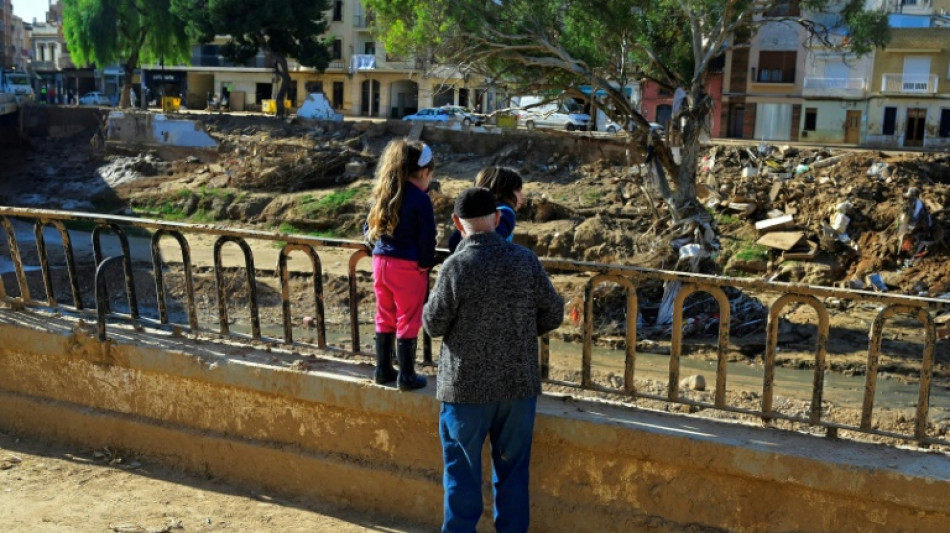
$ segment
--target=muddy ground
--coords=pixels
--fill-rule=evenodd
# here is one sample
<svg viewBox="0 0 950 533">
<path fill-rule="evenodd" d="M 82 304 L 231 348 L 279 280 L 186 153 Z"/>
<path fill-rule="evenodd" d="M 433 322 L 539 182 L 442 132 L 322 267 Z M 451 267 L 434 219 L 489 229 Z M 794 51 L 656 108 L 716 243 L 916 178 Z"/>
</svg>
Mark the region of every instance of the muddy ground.
<svg viewBox="0 0 950 533">
<path fill-rule="evenodd" d="M 721 144 L 705 147 L 699 166 L 700 195 L 720 240 L 704 264 L 704 272 L 822 285 L 869 288 L 872 274 L 879 274 L 888 292 L 939 297 L 950 293 L 950 279 L 944 235 L 950 228 L 950 155 L 830 150 L 816 147 Z M 382 147 L 392 138 L 383 123 L 349 122 L 331 124 L 263 117 L 195 115 L 220 144 L 215 154 L 183 155 L 119 146 L 98 149 L 89 132 L 62 139 L 34 139 L 11 156 L 0 191 L 6 205 L 73 209 L 358 239 L 369 201 L 373 170 Z M 455 151 L 449 145 L 435 144 L 438 186 L 431 192 L 444 244 L 451 229 L 449 217 L 454 196 L 470 184 L 478 170 L 491 163 L 515 167 L 525 178 L 526 205 L 519 211 L 515 239 L 541 256 L 670 269 L 677 265 L 677 247 L 692 231 L 672 231 L 664 202 L 650 199 L 653 188 L 646 167 L 601 158 L 583 164 L 558 153 L 542 151 L 522 140 L 490 156 Z M 832 316 L 827 365 L 832 372 L 860 376 L 866 370 L 868 329 L 881 307 L 844 299 L 825 302 Z M 761 367 L 765 337 L 764 307 L 776 294 L 738 294 L 729 294 L 734 306 L 729 361 Z M 815 315 L 809 307 L 795 306 L 782 318 L 777 364 L 808 373 L 814 365 Z M 881 375 L 915 382 L 923 349 L 915 322 L 901 319 L 888 324 Z M 595 340 L 600 346 L 622 350 L 626 322 L 621 291 L 604 287 L 595 294 Z M 685 356 L 710 362 L 716 358 L 717 310 L 711 303 L 691 299 Z M 670 326 L 653 325 L 664 287 L 648 284 L 640 289 L 642 323 L 638 330 L 638 353 L 669 354 Z M 790 260 L 786 251 L 755 244 L 762 235 L 755 223 L 788 214 L 794 222 L 783 229 L 797 231 L 818 249 L 812 260 Z M 555 280 L 567 303 L 566 320 L 555 336 L 579 353 L 579 317 L 587 275 L 555 274 Z M 927 247 L 902 251 L 899 221 L 909 201 L 903 193 L 915 186 L 933 221 L 925 235 L 916 235 Z M 345 310 L 349 299 L 341 261 L 326 270 L 327 316 L 346 339 Z M 280 333 L 280 292 L 272 277 L 258 279 L 265 335 Z M 217 308 L 213 275 L 206 270 L 196 275 L 203 326 L 216 330 Z M 298 320 L 308 310 L 310 278 L 297 276 L 292 291 L 297 340 L 313 335 Z M 240 271 L 228 274 L 235 328 L 247 325 Z M 937 346 L 936 379 L 950 382 L 950 355 L 946 339 Z M 372 308 L 368 271 L 361 274 L 361 323 L 371 324 Z M 847 228 L 829 238 L 828 231 L 842 202 L 849 202 Z M 594 376 L 603 386 L 616 386 L 619 372 L 609 365 Z M 154 302 L 154 287 L 146 274 L 138 295 Z M 558 377 L 578 381 L 575 363 L 568 361 Z M 210 256 L 210 244 L 191 241 L 192 254 Z M 735 403 L 756 402 L 757 396 L 737 392 Z M 180 286 L 171 282 L 171 293 L 181 297 Z M 372 339 L 363 337 L 365 350 Z"/>
<path fill-rule="evenodd" d="M 312 501 L 290 498 L 228 483 L 215 477 L 194 475 L 116 450 L 105 448 L 94 450 L 62 444 L 46 444 L 0 432 L 0 521 L 7 531 L 53 533 L 159 533 L 229 531 L 245 532 L 260 531 L 299 532 L 326 531 L 353 533 L 370 531 L 421 532 L 431 528 Z"/>
<path fill-rule="evenodd" d="M 324 125 L 262 117 L 205 116 L 206 127 L 222 146 L 212 157 L 95 147 L 92 131 L 61 139 L 32 139 L 21 147 L 6 150 L 0 185 L 0 203 L 10 206 L 69 209 L 359 239 L 376 159 L 390 137 L 381 124 Z M 914 185 L 933 217 L 935 228 L 946 233 L 950 155 L 841 151 L 811 147 L 707 146 L 700 167 L 701 196 L 720 235 L 720 248 L 706 264 L 728 275 L 851 287 L 866 286 L 869 275 L 880 273 L 889 292 L 940 297 L 950 292 L 947 246 L 939 239 L 920 253 L 901 250 L 898 223 L 907 202 L 902 193 Z M 175 471 L 113 450 L 89 450 L 42 444 L 0 433 L 0 519 L 22 531 L 105 531 L 252 530 L 417 531 L 417 527 L 280 498 Z M 543 256 L 663 268 L 677 265 L 664 204 L 647 200 L 651 188 L 642 168 L 605 160 L 583 164 L 518 143 L 487 158 L 436 144 L 438 190 L 431 194 L 446 239 L 452 200 L 487 163 L 514 166 L 525 178 L 526 205 L 519 213 L 515 240 Z M 903 316 L 887 327 L 873 427 L 906 435 L 913 434 L 914 390 L 922 351 L 919 328 Z M 775 294 L 731 294 L 736 310 L 728 357 L 731 367 L 726 404 L 739 409 L 760 410 L 765 333 L 762 311 Z M 636 391 L 657 399 L 637 399 L 636 406 L 762 424 L 757 418 L 663 401 L 670 328 L 652 326 L 663 287 L 642 287 L 643 327 L 638 329 Z M 794 305 L 782 319 L 777 363 L 789 372 L 777 378 L 776 411 L 807 418 L 816 335 L 814 310 Z M 831 314 L 827 367 L 853 395 L 861 391 L 867 356 L 867 330 L 881 308 L 844 299 L 825 302 Z M 625 322 L 622 294 L 605 288 L 595 293 L 594 383 L 606 388 L 621 389 Z M 716 352 L 716 309 L 695 300 L 685 347 L 683 378 L 705 377 L 706 391 L 683 386 L 681 397 L 710 404 Z M 568 305 L 565 323 L 554 335 L 551 378 L 579 383 L 580 329 L 577 320 L 586 276 L 558 273 L 553 276 Z M 324 254 L 326 309 L 331 345 L 348 349 L 346 254 Z M 782 252 L 754 244 L 760 236 L 754 225 L 777 211 L 794 216 L 793 228 L 821 249 L 812 261 L 787 261 Z M 945 339 L 938 344 L 928 435 L 944 439 L 950 431 L 950 408 L 940 402 L 950 394 L 950 351 Z M 280 289 L 272 272 L 262 270 L 257 278 L 264 336 L 280 337 Z M 316 335 L 301 319 L 312 312 L 312 278 L 306 274 L 290 278 L 295 340 L 313 343 Z M 195 276 L 201 327 L 211 333 L 219 328 L 214 276 L 206 265 Z M 247 298 L 241 270 L 226 271 L 232 332 L 248 330 Z M 155 288 L 146 254 L 136 266 L 136 286 L 144 317 L 157 318 Z M 854 404 L 825 398 L 821 418 L 854 427 L 861 416 Z M 185 324 L 181 270 L 173 265 L 166 272 L 173 318 Z M 850 200 L 848 242 L 826 238 L 837 205 Z M 373 303 L 365 261 L 360 274 L 360 323 L 371 330 Z M 306 371 L 310 360 L 305 349 L 276 353 L 272 363 Z M 188 236 L 196 264 L 211 265 L 211 239 Z M 110 278 L 110 299 L 114 310 L 127 310 L 120 276 Z M 53 280 L 58 302 L 71 302 L 64 271 L 56 268 Z M 38 272 L 27 273 L 33 297 L 45 295 Z M 370 365 L 371 334 L 361 337 L 363 355 L 351 356 Z M 548 394 L 582 395 L 575 387 L 546 385 Z M 15 276 L 7 270 L 2 277 L 9 294 L 17 294 Z M 588 393 L 599 398 L 629 403 L 621 394 Z M 259 243 L 255 254 L 275 254 L 273 244 Z M 91 279 L 91 263 L 80 258 L 82 278 Z M 81 286 L 85 306 L 93 302 L 92 286 Z M 775 426 L 806 431 L 815 429 L 776 420 Z M 910 400 L 893 392 L 910 384 Z M 258 269 L 274 263 L 260 259 Z"/>
</svg>

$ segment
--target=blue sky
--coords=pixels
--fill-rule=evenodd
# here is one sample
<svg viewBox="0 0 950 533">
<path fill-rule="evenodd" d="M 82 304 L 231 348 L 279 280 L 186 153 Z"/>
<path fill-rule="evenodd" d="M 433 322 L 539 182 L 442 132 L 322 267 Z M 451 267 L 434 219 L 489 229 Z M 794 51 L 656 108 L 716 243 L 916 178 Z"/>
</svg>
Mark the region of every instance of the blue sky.
<svg viewBox="0 0 950 533">
<path fill-rule="evenodd" d="M 48 9 L 49 4 L 49 0 L 12 0 L 13 6 L 13 13 L 24 20 L 24 22 L 32 22 L 35 17 L 37 21 L 45 21 L 45 14 Z"/>
</svg>

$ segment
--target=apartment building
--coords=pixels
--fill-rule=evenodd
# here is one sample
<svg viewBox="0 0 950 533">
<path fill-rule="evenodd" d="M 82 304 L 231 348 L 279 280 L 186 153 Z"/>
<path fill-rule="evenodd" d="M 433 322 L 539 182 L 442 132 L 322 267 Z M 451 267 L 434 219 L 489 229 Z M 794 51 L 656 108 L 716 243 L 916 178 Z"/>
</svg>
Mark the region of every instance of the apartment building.
<svg viewBox="0 0 950 533">
<path fill-rule="evenodd" d="M 10 67 L 16 70 L 26 71 L 29 66 L 29 50 L 30 50 L 28 33 L 26 32 L 23 20 L 20 17 L 13 15 L 11 25 L 11 43 L 12 61 Z"/>
<path fill-rule="evenodd" d="M 950 0 L 935 0 L 917 3 L 912 0 L 905 0 L 901 4 L 890 4 L 891 40 L 887 47 L 875 53 L 868 104 L 865 145 L 876 147 L 928 148 L 947 148 L 950 144 L 950 19 L 947 15 L 950 10 Z"/>
<path fill-rule="evenodd" d="M 481 90 L 476 79 L 448 66 L 427 64 L 414 58 L 397 58 L 387 53 L 372 33 L 373 15 L 366 11 L 359 0 L 335 0 L 327 16 L 330 23 L 328 33 L 333 39 L 331 64 L 322 73 L 289 59 L 289 66 L 292 84 L 287 98 L 293 106 L 300 106 L 309 92 L 323 92 L 335 109 L 345 115 L 397 118 L 414 113 L 418 108 L 448 104 L 495 109 L 494 93 Z M 263 101 L 276 95 L 279 80 L 275 76 L 272 59 L 261 53 L 243 66 L 230 63 L 218 53 L 226 40 L 224 36 L 211 43 L 194 46 L 190 66 L 148 65 L 142 68 L 141 91 L 153 95 L 160 93 L 181 95 L 187 107 L 205 108 L 210 95 L 220 95 L 226 87 L 231 97 L 232 109 L 257 109 Z"/>
<path fill-rule="evenodd" d="M 868 112 L 867 106 L 872 86 L 874 53 L 860 57 L 852 53 L 843 53 L 814 40 L 803 48 L 805 73 L 802 89 L 802 112 L 799 139 L 803 141 L 857 145 L 864 141 Z M 847 29 L 840 26 L 835 14 L 810 14 L 809 18 L 818 24 L 834 29 L 829 37 L 833 44 L 840 45 L 847 39 Z"/>
<path fill-rule="evenodd" d="M 302 96 L 309 92 L 324 92 L 335 108 L 346 115 L 397 118 L 413 113 L 420 108 L 452 104 L 468 107 L 493 110 L 495 106 L 494 93 L 483 90 L 479 80 L 451 66 L 428 64 L 419 58 L 404 58 L 391 56 L 373 34 L 373 14 L 366 11 L 360 0 L 334 0 L 328 18 L 330 22 L 329 34 L 334 37 L 333 61 L 324 73 L 318 73 L 297 64 L 293 77 L 297 85 L 297 94 Z"/>
<path fill-rule="evenodd" d="M 0 68 L 11 69 L 14 65 L 14 51 L 13 28 L 13 9 L 11 0 L 0 0 Z"/>
<path fill-rule="evenodd" d="M 801 15 L 798 1 L 790 1 L 763 16 L 766 21 L 751 42 L 749 49 L 744 116 L 742 120 L 744 133 L 751 127 L 751 138 L 775 141 L 798 141 L 798 124 L 800 119 L 802 91 L 804 76 L 804 55 L 801 47 L 805 39 L 805 31 L 797 23 L 782 20 L 778 17 L 795 17 Z M 774 17 L 774 23 L 767 20 Z"/>
</svg>

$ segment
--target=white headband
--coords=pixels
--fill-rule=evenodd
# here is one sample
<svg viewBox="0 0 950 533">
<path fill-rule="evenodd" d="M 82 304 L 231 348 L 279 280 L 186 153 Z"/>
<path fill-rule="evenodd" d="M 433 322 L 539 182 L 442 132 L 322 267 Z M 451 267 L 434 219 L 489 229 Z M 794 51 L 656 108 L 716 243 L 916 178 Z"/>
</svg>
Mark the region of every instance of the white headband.
<svg viewBox="0 0 950 533">
<path fill-rule="evenodd" d="M 420 168 L 427 166 L 433 159 L 432 152 L 428 145 L 424 145 L 417 163 Z"/>
</svg>

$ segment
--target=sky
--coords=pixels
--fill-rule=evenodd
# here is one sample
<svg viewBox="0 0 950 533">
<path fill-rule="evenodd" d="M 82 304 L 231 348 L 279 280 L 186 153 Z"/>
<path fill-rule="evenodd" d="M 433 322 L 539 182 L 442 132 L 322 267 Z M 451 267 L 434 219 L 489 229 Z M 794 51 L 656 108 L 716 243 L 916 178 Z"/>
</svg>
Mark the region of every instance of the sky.
<svg viewBox="0 0 950 533">
<path fill-rule="evenodd" d="M 45 21 L 45 14 L 48 9 L 49 4 L 49 0 L 12 0 L 13 6 L 13 13 L 25 21 L 32 23 L 34 18 L 38 21 Z"/>
</svg>

